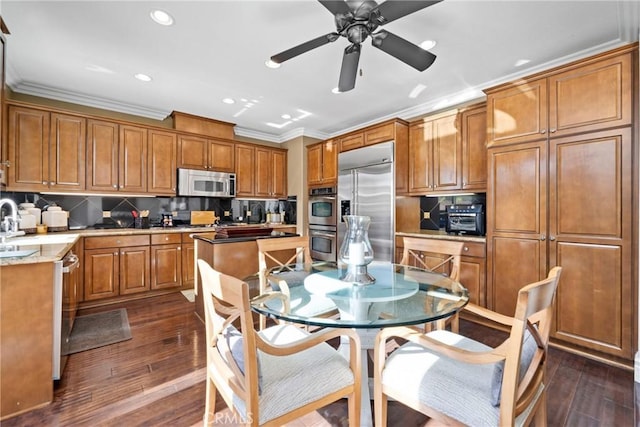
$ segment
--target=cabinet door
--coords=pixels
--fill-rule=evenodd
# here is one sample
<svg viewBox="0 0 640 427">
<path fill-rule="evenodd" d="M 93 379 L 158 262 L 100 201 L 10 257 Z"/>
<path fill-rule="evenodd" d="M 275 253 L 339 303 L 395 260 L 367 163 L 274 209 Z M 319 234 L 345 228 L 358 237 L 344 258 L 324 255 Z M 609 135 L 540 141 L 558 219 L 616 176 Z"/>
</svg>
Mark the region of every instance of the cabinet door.
<svg viewBox="0 0 640 427">
<path fill-rule="evenodd" d="M 396 123 L 396 138 L 394 144 L 394 157 L 396 181 L 395 183 L 396 189 L 396 195 L 406 195 L 409 191 L 409 135 L 408 127 L 404 124 L 400 124 Z"/>
<path fill-rule="evenodd" d="M 120 295 L 123 295 L 148 291 L 150 288 L 150 276 L 149 272 L 150 260 L 150 246 L 140 246 L 138 247 L 131 247 L 121 248 L 119 252 L 119 269 L 120 267 L 119 287 Z"/>
<path fill-rule="evenodd" d="M 486 306 L 485 295 L 485 281 L 486 261 L 484 258 L 466 257 L 461 257 L 460 272 L 460 283 L 469 291 L 469 302 L 485 307 Z"/>
<path fill-rule="evenodd" d="M 9 138 L 8 148 L 10 165 L 7 169 L 8 173 L 7 189 L 13 191 L 41 191 L 47 189 L 49 184 L 49 140 L 50 114 L 46 111 L 10 106 L 9 111 Z"/>
<path fill-rule="evenodd" d="M 461 160 L 461 140 L 457 127 L 457 114 L 447 116 L 433 120 L 433 138 L 432 142 L 433 156 L 433 190 L 453 190 L 461 188 L 461 180 L 462 176 L 461 169 L 462 165 Z"/>
<path fill-rule="evenodd" d="M 189 287 L 194 285 L 195 269 L 194 271 L 195 265 L 194 261 L 195 259 L 195 246 L 192 242 L 187 244 L 182 244 L 182 287 Z"/>
<path fill-rule="evenodd" d="M 324 143 L 320 143 L 312 146 L 307 147 L 307 183 L 309 186 L 318 185 L 322 184 L 323 180 L 323 151 Z"/>
<path fill-rule="evenodd" d="M 254 186 L 255 196 L 262 197 L 273 197 L 273 192 L 272 188 L 273 180 L 273 175 L 272 152 L 269 148 L 255 147 L 255 179 Z"/>
<path fill-rule="evenodd" d="M 182 168 L 197 169 L 204 170 L 208 168 L 208 147 L 209 143 L 207 139 L 193 136 L 180 135 L 178 138 L 178 167 Z"/>
<path fill-rule="evenodd" d="M 341 138 L 340 143 L 340 151 L 342 152 L 357 148 L 364 146 L 364 137 L 363 132 Z"/>
<path fill-rule="evenodd" d="M 432 161 L 432 132 L 433 126 L 432 122 L 428 121 L 422 123 L 410 126 L 409 131 L 409 192 L 414 193 L 425 193 L 432 189 L 432 173 L 431 169 Z"/>
<path fill-rule="evenodd" d="M 550 221 L 549 242 L 550 266 L 559 265 L 564 267 L 556 298 L 554 336 L 568 342 L 631 360 L 633 356 L 632 337 L 633 296 L 632 217 L 632 140 L 630 128 L 608 131 L 591 133 L 551 140 L 549 157 L 550 177 Z"/>
<path fill-rule="evenodd" d="M 547 221 L 547 164 L 546 141 L 541 142 L 522 144 L 515 146 L 489 150 L 489 181 L 487 197 L 487 230 L 488 276 L 487 291 L 489 308 L 506 315 L 513 315 L 518 290 L 525 285 L 546 277 L 547 271 L 546 245 Z"/>
<path fill-rule="evenodd" d="M 322 145 L 322 181 L 324 185 L 335 185 L 337 182 L 337 168 L 338 146 L 337 141 L 329 140 Z M 286 168 L 286 161 L 285 166 Z"/>
<path fill-rule="evenodd" d="M 565 72 L 554 75 L 549 78 L 549 131 L 552 136 L 559 136 L 571 133 L 582 132 L 632 124 L 632 87 L 633 78 L 631 52 L 623 55 L 578 67 Z"/>
<path fill-rule="evenodd" d="M 209 141 L 209 166 L 213 171 L 220 172 L 235 172 L 235 147 L 234 143 L 219 141 Z"/>
<path fill-rule="evenodd" d="M 288 193 L 287 182 L 287 152 L 285 151 L 274 150 L 271 154 L 271 197 L 276 198 L 286 198 Z"/>
<path fill-rule="evenodd" d="M 149 131 L 148 162 L 149 175 L 148 178 L 148 192 L 152 194 L 175 196 L 176 190 L 176 170 L 177 166 L 176 155 L 177 139 L 175 133 L 156 131 Z"/>
<path fill-rule="evenodd" d="M 462 121 L 462 189 L 467 190 L 486 191 L 487 185 L 487 150 L 486 137 L 487 133 L 486 116 L 486 108 L 483 107 L 463 112 L 461 117 Z"/>
<path fill-rule="evenodd" d="M 67 191 L 85 191 L 86 143 L 86 119 L 81 117 L 52 113 L 51 118 L 50 145 L 50 188 Z"/>
<path fill-rule="evenodd" d="M 119 167 L 119 191 L 143 193 L 147 191 L 147 130 L 141 127 L 127 126 L 122 125 L 120 128 L 120 137 L 119 154 L 120 158 Z"/>
<path fill-rule="evenodd" d="M 489 147 L 546 139 L 547 123 L 547 79 L 539 79 L 508 87 L 499 91 L 487 93 L 487 121 L 488 143 Z"/>
<path fill-rule="evenodd" d="M 182 260 L 181 245 L 177 244 L 169 245 L 155 245 L 151 247 L 151 289 L 157 289 L 172 288 L 181 286 L 182 272 Z"/>
<path fill-rule="evenodd" d="M 119 275 L 120 265 L 119 260 L 120 256 L 118 248 L 110 249 L 95 249 L 85 250 L 84 255 L 84 300 L 86 301 L 117 296 L 119 293 Z"/>
<path fill-rule="evenodd" d="M 364 132 L 364 145 L 371 145 L 384 142 L 393 141 L 395 136 L 394 131 L 394 123 L 389 123 L 369 129 Z"/>
<path fill-rule="evenodd" d="M 255 170 L 255 149 L 253 146 L 236 144 L 236 196 L 254 196 L 255 194 L 254 180 Z"/>
<path fill-rule="evenodd" d="M 86 184 L 87 190 L 106 192 L 117 191 L 118 185 L 118 144 L 119 138 L 118 125 L 114 123 L 101 121 L 89 120 L 87 124 L 87 180 Z"/>
</svg>

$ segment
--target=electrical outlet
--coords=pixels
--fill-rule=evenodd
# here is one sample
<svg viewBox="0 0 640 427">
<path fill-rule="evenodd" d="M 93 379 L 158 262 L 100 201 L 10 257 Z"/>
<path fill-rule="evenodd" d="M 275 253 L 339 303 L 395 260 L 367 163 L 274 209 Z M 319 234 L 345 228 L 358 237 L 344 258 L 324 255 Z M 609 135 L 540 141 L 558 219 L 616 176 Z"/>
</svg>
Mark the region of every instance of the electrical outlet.
<svg viewBox="0 0 640 427">
<path fill-rule="evenodd" d="M 172 211 L 172 214 L 174 217 L 178 215 L 178 212 L 176 211 Z"/>
<path fill-rule="evenodd" d="M 252 215 L 250 210 L 247 210 L 246 214 L 247 216 L 251 216 Z"/>
<path fill-rule="evenodd" d="M 111 216 L 111 211 L 103 211 L 102 213 L 102 217 L 105 218 L 110 218 Z"/>
<path fill-rule="evenodd" d="M 430 212 L 423 212 L 423 219 L 430 219 Z"/>
<path fill-rule="evenodd" d="M 225 217 L 229 217 L 231 215 L 230 211 L 224 211 L 224 215 Z"/>
</svg>

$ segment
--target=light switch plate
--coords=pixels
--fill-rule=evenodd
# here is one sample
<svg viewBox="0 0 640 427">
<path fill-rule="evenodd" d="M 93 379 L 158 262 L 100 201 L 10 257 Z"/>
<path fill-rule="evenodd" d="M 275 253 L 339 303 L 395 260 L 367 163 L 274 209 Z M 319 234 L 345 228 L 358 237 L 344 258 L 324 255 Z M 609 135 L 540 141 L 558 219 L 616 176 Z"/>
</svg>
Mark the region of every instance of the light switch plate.
<svg viewBox="0 0 640 427">
<path fill-rule="evenodd" d="M 111 216 L 111 211 L 103 211 L 102 213 L 102 217 L 105 218 L 110 218 Z"/>
</svg>

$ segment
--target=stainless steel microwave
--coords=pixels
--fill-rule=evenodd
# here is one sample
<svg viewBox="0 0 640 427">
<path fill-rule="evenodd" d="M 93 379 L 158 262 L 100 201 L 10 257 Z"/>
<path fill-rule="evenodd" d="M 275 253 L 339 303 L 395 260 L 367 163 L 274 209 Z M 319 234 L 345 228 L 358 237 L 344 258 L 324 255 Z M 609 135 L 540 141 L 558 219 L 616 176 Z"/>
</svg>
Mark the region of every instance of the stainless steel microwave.
<svg viewBox="0 0 640 427">
<path fill-rule="evenodd" d="M 178 196 L 193 196 L 226 198 L 235 197 L 236 193 L 236 175 L 233 173 L 217 172 L 200 170 L 178 168 Z"/>
</svg>

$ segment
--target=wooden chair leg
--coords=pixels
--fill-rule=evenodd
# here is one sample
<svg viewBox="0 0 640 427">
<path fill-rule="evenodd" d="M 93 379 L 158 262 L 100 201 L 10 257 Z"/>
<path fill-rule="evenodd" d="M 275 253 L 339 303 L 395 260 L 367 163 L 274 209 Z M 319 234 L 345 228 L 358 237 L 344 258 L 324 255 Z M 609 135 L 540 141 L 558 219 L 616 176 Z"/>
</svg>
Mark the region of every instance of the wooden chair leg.
<svg viewBox="0 0 640 427">
<path fill-rule="evenodd" d="M 205 427 L 212 426 L 215 421 L 215 413 L 216 393 L 216 389 L 211 379 L 207 378 L 205 402 L 204 425 Z"/>
<path fill-rule="evenodd" d="M 451 327 L 451 332 L 456 333 L 456 334 L 459 333 L 459 316 L 460 315 L 456 314 L 451 317 L 450 325 Z"/>
<path fill-rule="evenodd" d="M 386 394 L 381 394 L 381 396 L 375 396 L 376 401 L 375 402 L 374 419 L 375 417 L 374 425 L 377 427 L 387 427 L 387 412 L 388 400 Z"/>
<path fill-rule="evenodd" d="M 540 396 L 537 410 L 534 416 L 533 423 L 537 427 L 547 427 L 547 395 L 546 390 L 543 390 L 542 395 Z"/>
</svg>

